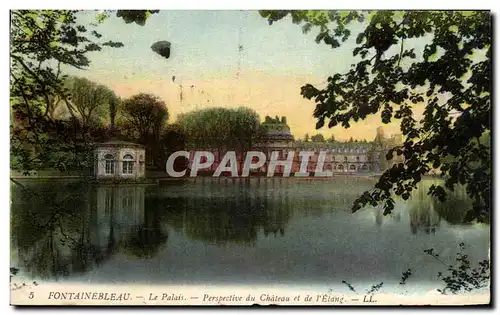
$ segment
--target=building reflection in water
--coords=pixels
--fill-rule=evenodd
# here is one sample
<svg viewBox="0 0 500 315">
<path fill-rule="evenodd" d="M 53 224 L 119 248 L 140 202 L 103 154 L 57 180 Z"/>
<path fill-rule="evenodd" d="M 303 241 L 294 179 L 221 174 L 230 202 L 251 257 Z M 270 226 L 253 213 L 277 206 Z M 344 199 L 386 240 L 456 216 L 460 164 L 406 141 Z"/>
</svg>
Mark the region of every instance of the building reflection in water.
<svg viewBox="0 0 500 315">
<path fill-rule="evenodd" d="M 13 205 L 12 233 L 13 249 L 17 248 L 17 262 L 21 270 L 28 273 L 31 277 L 55 279 L 77 273 L 85 272 L 102 263 L 114 254 L 122 254 L 145 258 L 153 256 L 167 240 L 167 233 L 161 229 L 159 215 L 154 208 L 150 210 L 145 208 L 145 186 L 135 185 L 98 186 L 81 185 L 73 192 L 67 185 L 62 189 L 55 189 L 35 198 L 25 191 L 18 191 L 16 201 Z M 70 197 L 60 197 L 68 193 Z"/>
<path fill-rule="evenodd" d="M 159 204 L 168 211 L 167 224 L 191 239 L 221 245 L 232 243 L 251 245 L 255 244 L 259 236 L 285 235 L 285 227 L 291 216 L 291 201 L 285 189 L 279 189 L 279 183 L 275 183 L 271 180 L 259 181 L 244 179 L 224 179 L 211 182 L 207 179 L 201 178 L 196 186 L 197 191 L 176 197 L 169 186 L 164 188 L 163 193 L 159 193 Z"/>
<path fill-rule="evenodd" d="M 144 193 L 145 191 L 143 186 L 98 186 L 96 193 L 96 206 L 92 224 L 93 230 L 91 244 L 101 251 L 113 251 L 118 244 L 123 244 L 132 233 L 140 228 L 144 221 Z"/>
</svg>

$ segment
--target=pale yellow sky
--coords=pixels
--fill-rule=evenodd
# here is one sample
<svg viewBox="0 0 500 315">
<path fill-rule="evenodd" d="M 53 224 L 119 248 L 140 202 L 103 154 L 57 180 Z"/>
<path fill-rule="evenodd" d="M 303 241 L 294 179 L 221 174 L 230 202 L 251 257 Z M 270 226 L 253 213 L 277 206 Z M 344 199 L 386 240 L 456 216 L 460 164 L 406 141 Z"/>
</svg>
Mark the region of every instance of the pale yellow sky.
<svg viewBox="0 0 500 315">
<path fill-rule="evenodd" d="M 329 137 L 333 134 L 337 140 L 347 140 L 351 138 L 372 140 L 375 136 L 376 128 L 381 125 L 380 115 L 370 117 L 364 121 L 352 124 L 351 128 L 347 129 L 337 127 L 330 129 L 325 126 L 319 130 L 315 130 L 316 119 L 312 116 L 315 106 L 314 102 L 303 98 L 300 94 L 300 87 L 307 83 L 318 84 L 324 82 L 325 78 L 300 76 L 280 76 L 254 70 L 247 70 L 238 77 L 228 75 L 209 80 L 181 79 L 176 78 L 175 82 L 161 78 L 129 78 L 117 81 L 103 81 L 99 75 L 86 75 L 90 79 L 106 85 L 115 91 L 118 96 L 126 98 L 138 93 L 151 93 L 159 97 L 166 102 L 170 114 L 169 123 L 175 122 L 177 115 L 197 109 L 222 106 L 227 107 L 235 107 L 244 106 L 254 109 L 260 116 L 262 121 L 266 115 L 273 116 L 286 116 L 292 132 L 296 139 L 301 138 L 307 133 L 311 135 L 321 132 L 325 137 Z M 399 126 L 397 122 L 383 126 L 387 135 L 399 132 Z M 183 99 L 180 101 L 181 85 Z"/>
<path fill-rule="evenodd" d="M 91 61 L 90 67 L 84 71 L 69 68 L 65 70 L 68 74 L 82 76 L 112 88 L 120 97 L 129 97 L 138 93 L 151 93 L 165 100 L 170 113 L 170 122 L 174 122 L 178 114 L 205 107 L 231 107 L 246 106 L 255 110 L 263 120 L 265 116 L 287 116 L 292 133 L 297 138 L 302 138 L 307 132 L 310 136 L 319 132 L 328 138 L 333 134 L 337 140 L 346 140 L 350 138 L 372 140 L 375 136 L 376 128 L 381 125 L 380 116 L 371 116 L 365 120 L 352 125 L 349 129 L 338 127 L 331 129 L 324 127 L 320 131 L 315 130 L 316 120 L 312 115 L 316 104 L 300 96 L 301 87 L 308 83 L 315 85 L 324 83 L 329 75 L 345 72 L 360 59 L 352 55 L 356 34 L 363 30 L 363 24 L 355 23 L 349 27 L 353 36 L 336 49 L 315 42 L 316 30 L 304 35 L 299 27 L 287 18 L 270 26 L 256 11 L 163 11 L 151 16 L 145 26 L 139 26 L 133 23 L 127 24 L 120 19 L 112 17 L 99 26 L 99 30 L 110 39 L 123 42 L 125 47 L 117 49 L 106 49 L 88 54 Z M 172 45 L 171 57 L 166 59 L 155 54 L 149 47 L 158 40 L 169 40 Z M 405 41 L 405 48 L 422 51 L 429 38 Z M 95 12 L 81 12 L 79 17 L 84 24 L 94 20 Z M 386 135 L 399 132 L 398 122 L 385 126 Z M 391 53 L 399 54 L 399 47 L 395 47 Z M 182 83 L 183 101 L 179 101 Z"/>
</svg>

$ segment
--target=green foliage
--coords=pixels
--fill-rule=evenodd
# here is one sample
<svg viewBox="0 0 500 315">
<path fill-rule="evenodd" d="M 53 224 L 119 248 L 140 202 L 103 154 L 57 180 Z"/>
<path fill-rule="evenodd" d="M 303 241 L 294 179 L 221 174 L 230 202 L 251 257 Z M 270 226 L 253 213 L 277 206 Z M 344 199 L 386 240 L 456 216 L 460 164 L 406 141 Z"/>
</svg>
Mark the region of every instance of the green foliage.
<svg viewBox="0 0 500 315">
<path fill-rule="evenodd" d="M 440 179 L 430 180 L 432 179 L 425 179 L 418 184 L 418 189 L 409 196 L 406 194 L 402 194 L 401 199 L 408 199 L 409 211 L 411 220 L 412 230 L 424 229 L 427 230 L 432 229 L 435 225 L 439 223 L 439 218 L 446 220 L 449 223 L 454 225 L 459 224 L 464 224 L 464 219 L 473 202 L 468 195 L 466 187 L 458 184 L 453 190 L 434 188 L 439 187 L 445 182 Z M 439 193 L 434 196 L 427 194 L 428 189 L 439 189 Z M 443 199 L 443 194 L 446 198 L 442 201 L 438 200 L 440 195 Z M 485 223 L 490 223 L 487 219 Z"/>
<path fill-rule="evenodd" d="M 472 206 L 472 201 L 467 195 L 466 190 L 463 186 L 459 186 L 452 191 L 446 191 L 446 199 L 442 202 L 434 202 L 436 211 L 439 215 L 441 217 L 451 224 L 459 224 L 463 223 L 468 209 Z M 487 219 L 485 223 L 489 223 L 489 220 Z M 433 199 L 437 199 L 434 196 Z"/>
<path fill-rule="evenodd" d="M 311 141 L 314 142 L 325 142 L 324 136 L 321 134 L 317 134 L 312 136 L 311 137 Z"/>
<path fill-rule="evenodd" d="M 289 15 L 294 23 L 302 25 L 304 31 L 319 30 L 315 41 L 324 43 L 334 48 L 338 47 L 350 37 L 350 27 L 357 23 L 363 23 L 364 30 L 357 35 L 353 55 L 359 60 L 345 73 L 337 73 L 329 77 L 326 88 L 317 88 L 310 84 L 303 86 L 301 92 L 304 97 L 315 101 L 317 105 L 313 115 L 317 118 L 317 129 L 327 124 L 329 128 L 339 125 L 349 129 L 350 124 L 379 113 L 384 124 L 395 119 L 399 120 L 404 142 L 388 152 L 387 157 L 392 158 L 395 153 L 405 159 L 401 162 L 393 164 L 381 177 L 373 189 L 363 194 L 353 205 L 353 212 L 368 204 L 375 206 L 383 201 L 387 214 L 395 207 L 392 192 L 401 195 L 412 191 L 425 173 L 439 168 L 445 181 L 444 186 L 451 190 L 457 184 L 465 185 L 469 196 L 473 202 L 464 220 L 487 221 L 491 210 L 491 149 L 478 140 L 491 130 L 491 14 L 485 11 L 376 11 L 372 12 L 356 11 L 260 11 L 270 24 Z M 417 39 L 428 42 L 422 51 L 405 48 L 405 42 Z M 414 113 L 415 106 L 425 106 L 423 117 L 418 119 Z M 438 195 L 441 189 L 429 189 L 429 194 Z"/>
<path fill-rule="evenodd" d="M 245 107 L 241 107 L 236 109 L 220 108 L 209 108 L 195 111 L 185 114 L 179 116 L 178 122 L 187 138 L 189 145 L 201 148 L 204 147 L 221 147 L 245 150 L 251 148 L 254 141 L 258 138 L 259 132 L 259 116 L 255 111 Z"/>
<path fill-rule="evenodd" d="M 370 295 L 375 293 L 379 291 L 382 287 L 384 283 L 382 281 L 381 283 L 374 285 L 373 285 L 370 287 L 371 288 L 366 290 L 366 294 Z M 350 291 L 355 292 L 356 292 L 355 288 L 349 283 L 347 281 L 343 280 L 342 283 L 346 285 Z"/>
<path fill-rule="evenodd" d="M 456 294 L 464 292 L 469 292 L 490 286 L 490 264 L 489 260 L 478 261 L 478 268 L 472 268 L 469 260 L 468 255 L 464 254 L 465 247 L 465 243 L 460 243 L 459 246 L 460 250 L 456 255 L 455 264 L 447 265 L 432 248 L 424 250 L 425 253 L 447 267 L 449 273 L 443 276 L 442 272 L 438 272 L 437 277 L 444 282 L 444 287 L 437 290 L 439 292 L 444 295 L 448 293 Z M 406 285 L 408 280 L 412 275 L 412 269 L 408 269 L 403 272 L 399 285 Z M 366 290 L 366 294 L 372 294 L 380 290 L 383 286 L 383 282 L 375 285 L 372 285 L 370 289 Z M 351 284 L 344 280 L 341 282 L 347 286 L 350 291 L 357 292 Z"/>
<path fill-rule="evenodd" d="M 123 19 L 126 23 L 135 23 L 139 25 L 144 26 L 146 22 L 147 19 L 153 14 L 155 14 L 159 12 L 159 10 L 117 10 L 116 16 Z"/>
<path fill-rule="evenodd" d="M 77 11 L 63 10 L 12 10 L 11 15 L 10 77 L 11 133 L 11 146 L 12 168 L 28 171 L 45 167 L 52 167 L 63 169 L 82 166 L 87 157 L 79 154 L 88 151 L 86 136 L 82 131 L 82 126 L 76 109 L 69 100 L 70 92 L 65 85 L 66 76 L 61 72 L 61 64 L 81 69 L 86 68 L 89 64 L 87 53 L 101 50 L 103 46 L 117 46 L 121 44 L 103 40 L 102 35 L 86 26 L 77 24 Z M 63 103 L 70 116 L 70 120 L 58 120 L 55 116 L 55 109 Z"/>
<path fill-rule="evenodd" d="M 111 128 L 114 129 L 116 125 L 116 119 L 118 111 L 119 108 L 122 100 L 113 93 L 109 96 L 108 103 L 108 111 L 110 120 Z"/>
<path fill-rule="evenodd" d="M 93 82 L 85 78 L 73 77 L 66 82 L 70 93 L 68 100 L 78 113 L 83 125 L 88 126 L 92 123 L 100 122 L 100 120 L 105 114 L 108 109 L 113 109 L 116 116 L 116 109 L 117 111 L 116 102 L 117 97 L 113 94 L 115 93 L 105 86 Z"/>
<path fill-rule="evenodd" d="M 12 201 L 14 210 L 12 214 L 11 223 L 12 238 L 17 250 L 22 253 L 24 258 L 19 267 L 23 273 L 37 278 L 52 279 L 87 271 L 103 262 L 115 252 L 130 253 L 142 258 L 151 257 L 167 240 L 168 236 L 161 228 L 161 223 L 164 219 L 164 213 L 155 207 L 145 207 L 143 220 L 131 230 L 121 231 L 116 229 L 121 211 L 127 212 L 126 208 L 112 206 L 122 204 L 123 200 L 134 201 L 143 192 L 144 187 L 137 186 L 133 189 L 114 186 L 92 186 L 85 182 L 75 183 L 49 181 L 42 183 L 28 182 L 24 184 L 11 179 L 13 196 Z M 109 225 L 109 233 L 103 236 L 108 238 L 107 247 L 97 246 L 90 236 L 96 232 L 92 222 L 98 220 L 100 211 L 95 211 L 96 206 L 110 215 L 101 223 Z M 106 196 L 112 202 L 99 205 L 99 196 Z M 11 271 L 11 278 L 17 275 L 20 269 L 13 267 Z M 81 207 L 87 203 L 89 207 Z"/>
<path fill-rule="evenodd" d="M 349 289 L 350 291 L 355 292 L 356 292 L 355 288 L 349 283 L 344 280 L 341 282 L 346 285 Z"/>
<path fill-rule="evenodd" d="M 169 124 L 163 132 L 162 137 L 162 142 L 163 146 L 168 153 L 173 153 L 180 150 L 184 150 L 186 145 L 187 140 L 182 127 L 178 124 Z"/>
<path fill-rule="evenodd" d="M 412 274 L 412 273 L 411 269 L 408 269 L 402 273 L 402 277 L 400 283 L 398 284 L 403 285 L 405 285 L 407 280 L 408 280 L 408 279 Z"/>
<path fill-rule="evenodd" d="M 479 262 L 479 267 L 475 268 L 472 268 L 468 256 L 463 253 L 465 246 L 464 242 L 459 244 L 460 250 L 456 255 L 455 265 L 448 265 L 448 275 L 444 276 L 440 271 L 437 276 L 446 284 L 442 289 L 437 290 L 443 294 L 447 294 L 449 292 L 456 294 L 465 291 L 469 292 L 475 290 L 476 290 L 489 286 L 490 274 L 490 263 L 487 259 Z M 432 249 L 428 249 L 423 251 L 446 266 L 446 264 L 440 259 L 438 254 Z"/>
<path fill-rule="evenodd" d="M 371 287 L 368 291 L 367 289 L 367 294 L 372 294 L 379 291 L 382 287 L 383 286 L 383 282 L 378 283 L 380 284 L 372 285 Z"/>
<path fill-rule="evenodd" d="M 122 115 L 125 122 L 127 123 L 134 135 L 144 141 L 152 135 L 158 138 L 169 116 L 167 107 L 164 101 L 151 94 L 140 93 L 124 100 L 122 104 Z"/>
<path fill-rule="evenodd" d="M 165 126 L 169 117 L 168 109 L 164 101 L 157 97 L 151 94 L 140 93 L 122 101 L 120 107 L 120 117 L 117 123 L 119 128 L 120 134 L 124 139 L 142 143 L 146 146 L 147 165 L 154 168 L 163 169 L 165 164 L 165 142 L 163 138 L 165 131 Z"/>
</svg>

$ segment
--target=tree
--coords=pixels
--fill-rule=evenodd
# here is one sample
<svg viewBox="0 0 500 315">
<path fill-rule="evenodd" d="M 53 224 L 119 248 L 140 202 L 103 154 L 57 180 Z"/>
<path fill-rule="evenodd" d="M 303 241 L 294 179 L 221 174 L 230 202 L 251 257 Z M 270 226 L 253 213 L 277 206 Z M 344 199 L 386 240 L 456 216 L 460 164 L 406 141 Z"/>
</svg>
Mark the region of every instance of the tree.
<svg viewBox="0 0 500 315">
<path fill-rule="evenodd" d="M 161 138 L 161 144 L 162 152 L 164 152 L 165 156 L 169 156 L 176 151 L 185 150 L 187 140 L 182 127 L 178 123 L 174 123 L 166 126 Z M 186 169 L 188 164 L 188 159 L 184 157 L 176 158 L 173 166 L 175 171 L 180 171 Z"/>
<path fill-rule="evenodd" d="M 306 133 L 304 136 L 303 142 L 304 141 L 305 142 L 309 142 L 310 139 L 309 134 Z"/>
<path fill-rule="evenodd" d="M 312 136 L 311 137 L 311 141 L 314 142 L 325 142 L 324 136 L 321 134 L 317 134 Z"/>
<path fill-rule="evenodd" d="M 122 132 L 128 135 L 129 138 L 137 140 L 146 146 L 146 151 L 147 163 L 158 168 L 164 168 L 165 157 L 165 153 L 162 147 L 162 140 L 161 138 L 164 128 L 169 116 L 168 110 L 164 101 L 151 94 L 140 93 L 129 98 L 123 101 L 121 105 Z"/>
<path fill-rule="evenodd" d="M 87 127 L 96 122 L 103 116 L 107 108 L 112 109 L 112 102 L 115 102 L 116 97 L 113 92 L 108 88 L 106 86 L 100 85 L 85 78 L 73 77 L 68 80 L 67 84 L 70 94 L 70 96 L 68 100 L 78 113 L 81 120 L 82 120 L 83 126 Z M 116 115 L 116 108 L 114 108 L 114 114 L 110 110 L 110 115 Z"/>
<path fill-rule="evenodd" d="M 260 123 L 259 115 L 253 110 L 245 107 L 241 107 L 236 109 L 220 108 L 208 108 L 187 113 L 178 117 L 178 124 L 182 127 L 187 139 L 189 145 L 197 147 L 214 147 L 247 150 L 252 147 L 253 143 L 257 139 Z"/>
<path fill-rule="evenodd" d="M 153 14 L 155 14 L 159 12 L 159 10 L 117 10 L 116 15 L 117 17 L 121 18 L 127 23 L 135 23 L 142 26 L 145 25 L 146 20 Z"/>
<path fill-rule="evenodd" d="M 12 116 L 11 133 L 11 154 L 13 158 L 12 168 L 27 171 L 44 167 L 56 167 L 62 169 L 76 165 L 81 165 L 82 152 L 88 151 L 81 139 L 81 132 L 76 110 L 68 100 L 70 95 L 64 84 L 66 78 L 61 69 L 63 65 L 83 69 L 89 65 L 87 53 L 101 50 L 104 46 L 117 47 L 124 46 L 120 43 L 103 40 L 102 35 L 91 29 L 92 25 L 84 26 L 77 23 L 77 11 L 63 10 L 12 10 L 11 14 L 10 79 L 10 100 Z M 57 120 L 54 114 L 55 108 L 64 103 L 71 118 L 69 121 Z"/>
<path fill-rule="evenodd" d="M 335 138 L 333 134 L 331 137 L 327 139 L 327 142 L 334 143 L 335 142 Z"/>
<path fill-rule="evenodd" d="M 111 129 L 114 130 L 116 126 L 116 118 L 120 104 L 121 104 L 121 99 L 118 97 L 113 93 L 114 94 L 111 94 L 109 99 L 108 102 L 108 109 L 110 121 Z"/>
<path fill-rule="evenodd" d="M 123 101 L 122 108 L 123 119 L 128 123 L 134 134 L 136 136 L 142 141 L 146 141 L 151 136 L 158 138 L 169 116 L 165 102 L 161 100 L 157 97 L 151 94 L 140 93 L 129 98 Z"/>
<path fill-rule="evenodd" d="M 368 204 L 375 205 L 384 201 L 385 215 L 394 208 L 393 193 L 407 199 L 425 174 L 436 168 L 440 168 L 445 184 L 431 186 L 428 192 L 443 201 L 446 197 L 445 189 L 452 190 L 458 184 L 465 185 L 473 203 L 464 220 L 484 221 L 489 217 L 491 208 L 491 150 L 479 141 L 482 135 L 491 129 L 491 14 L 485 11 L 376 11 L 372 12 L 356 11 L 260 11 L 261 15 L 272 23 L 290 14 L 294 23 L 302 25 L 304 33 L 317 28 L 316 41 L 325 43 L 333 48 L 341 46 L 351 35 L 351 28 L 358 22 L 365 29 L 356 36 L 356 46 L 352 52 L 357 61 L 346 73 L 336 73 L 329 77 L 326 87 L 316 87 L 308 83 L 301 88 L 301 95 L 316 102 L 315 114 L 318 129 L 328 122 L 328 128 L 340 125 L 347 129 L 353 123 L 379 113 L 384 124 L 399 119 L 401 131 L 405 139 L 402 145 L 390 149 L 387 153 L 389 160 L 395 154 L 404 157 L 404 162 L 395 164 L 382 175 L 373 189 L 364 193 L 353 205 L 353 212 Z M 425 107 L 422 119 L 417 118 L 413 110 L 419 104 Z M 408 47 L 414 39 L 425 43 L 423 50 Z M 452 157 L 452 161 L 443 161 L 443 157 Z"/>
</svg>

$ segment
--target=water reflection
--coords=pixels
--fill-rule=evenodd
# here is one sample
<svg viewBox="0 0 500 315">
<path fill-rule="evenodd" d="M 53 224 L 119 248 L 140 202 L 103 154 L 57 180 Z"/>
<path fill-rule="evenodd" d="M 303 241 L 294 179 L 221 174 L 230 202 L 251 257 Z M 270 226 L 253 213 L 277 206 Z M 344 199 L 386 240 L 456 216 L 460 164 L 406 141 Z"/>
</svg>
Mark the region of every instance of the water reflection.
<svg viewBox="0 0 500 315">
<path fill-rule="evenodd" d="M 436 234 L 436 229 L 440 226 L 441 219 L 435 210 L 433 202 L 429 202 L 431 203 L 420 205 L 416 203 L 411 206 L 409 211 L 410 213 L 410 225 L 412 234 L 416 234 L 420 231 L 428 234 Z"/>
<path fill-rule="evenodd" d="M 436 233 L 443 221 L 452 225 L 469 225 L 463 222 L 467 212 L 472 206 L 472 201 L 467 195 L 465 188 L 458 186 L 452 191 L 446 189 L 446 199 L 441 201 L 427 193 L 431 184 L 442 184 L 442 182 L 435 180 L 427 180 L 419 184 L 418 189 L 413 191 L 411 197 L 408 201 L 404 201 L 400 198 L 395 198 L 397 205 L 390 215 L 384 215 L 383 205 L 376 206 L 373 210 L 375 225 L 381 227 L 384 222 L 401 222 L 402 218 L 407 215 L 409 223 L 409 227 L 412 234 L 424 233 L 430 235 Z"/>
<path fill-rule="evenodd" d="M 231 243 L 253 245 L 261 232 L 264 236 L 285 236 L 285 227 L 291 216 L 291 202 L 290 197 L 285 190 L 271 189 L 273 183 L 264 183 L 259 190 L 248 181 L 233 182 L 226 181 L 209 185 L 203 184 L 196 187 L 200 188 L 198 193 L 193 192 L 190 196 L 179 196 L 174 192 L 168 193 L 170 187 L 166 188 L 167 194 L 158 193 L 156 202 L 167 212 L 166 223 L 192 240 L 198 240 L 219 245 Z"/>
<path fill-rule="evenodd" d="M 154 208 L 145 209 L 145 187 L 137 185 L 125 186 L 95 186 L 72 184 L 64 185 L 64 189 L 57 185 L 49 185 L 31 185 L 21 189 L 13 189 L 12 240 L 17 251 L 17 257 L 25 272 L 35 277 L 56 279 L 62 276 L 88 271 L 118 253 L 144 258 L 153 256 L 167 240 L 167 234 L 160 226 L 161 216 Z"/>
<path fill-rule="evenodd" d="M 427 234 L 435 234 L 442 220 L 450 224 L 463 224 L 466 212 L 471 209 L 472 203 L 470 199 L 467 195 L 464 187 L 457 187 L 452 191 L 446 190 L 447 197 L 444 201 L 440 201 L 435 197 L 429 195 L 428 190 L 431 184 L 440 184 L 436 181 L 426 181 L 421 183 L 418 190 L 413 193 L 411 198 L 408 203 L 410 218 L 411 231 L 415 234 L 419 231 L 423 231 Z"/>
<path fill-rule="evenodd" d="M 401 222 L 402 218 L 402 210 L 397 208 L 393 210 L 391 214 L 387 215 L 384 215 L 384 211 L 383 206 L 377 206 L 377 207 L 373 209 L 374 213 L 375 221 L 375 223 L 377 227 L 381 227 L 384 221 L 388 221 Z"/>
<path fill-rule="evenodd" d="M 176 265 L 194 264 L 191 271 L 200 269 L 186 251 L 199 250 L 198 255 L 206 255 L 205 266 L 220 256 L 230 260 L 239 255 L 248 257 L 247 253 L 260 251 L 270 259 L 255 260 L 256 268 L 262 269 L 289 266 L 291 262 L 311 263 L 319 274 L 330 272 L 332 253 L 343 253 L 355 256 L 359 262 L 367 250 L 356 253 L 347 248 L 352 244 L 366 244 L 366 239 L 380 237 L 390 230 L 398 239 L 413 234 L 434 235 L 441 228 L 443 219 L 453 225 L 464 216 L 463 200 L 457 195 L 447 203 L 437 203 L 420 188 L 407 203 L 398 202 L 395 210 L 390 216 L 384 216 L 382 206 L 371 211 L 363 210 L 351 216 L 351 206 L 361 192 L 370 188 L 374 182 L 352 180 L 324 182 L 318 181 L 278 179 L 213 180 L 201 178 L 194 181 L 182 181 L 153 186 L 131 185 L 99 185 L 56 183 L 31 184 L 23 188 L 16 186 L 12 188 L 12 248 L 16 256 L 12 263 L 33 278 L 57 279 L 99 268 L 113 257 L 122 256 L 126 262 L 153 258 L 161 266 L 167 259 L 169 268 L 182 268 Z M 336 263 L 349 265 L 349 260 L 341 255 Z M 385 229 L 385 222 L 397 225 L 397 229 Z M 290 248 L 303 252 L 295 255 Z M 347 241 L 339 241 L 345 233 Z M 208 243 L 217 247 L 205 247 Z"/>
</svg>

